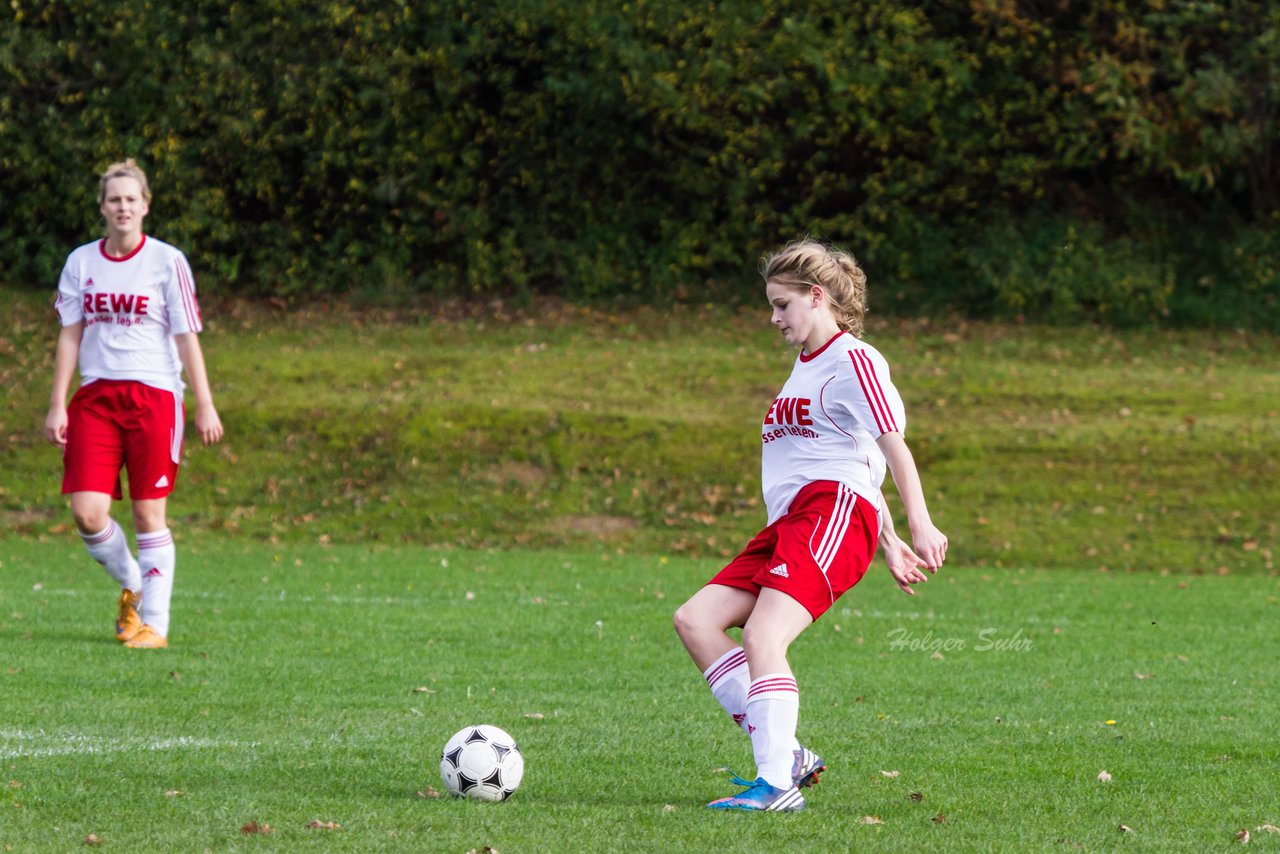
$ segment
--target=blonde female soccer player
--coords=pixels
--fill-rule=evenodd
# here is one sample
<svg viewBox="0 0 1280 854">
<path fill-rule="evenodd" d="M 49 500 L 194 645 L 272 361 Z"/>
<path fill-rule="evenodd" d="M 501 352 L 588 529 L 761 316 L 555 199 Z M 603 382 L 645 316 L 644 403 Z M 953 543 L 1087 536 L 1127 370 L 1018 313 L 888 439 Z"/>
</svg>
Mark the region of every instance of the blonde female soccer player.
<svg viewBox="0 0 1280 854">
<path fill-rule="evenodd" d="M 675 612 L 675 629 L 720 704 L 750 736 L 757 768 L 755 782 L 734 778 L 745 790 L 709 804 L 713 809 L 791 811 L 805 808 L 802 792 L 826 767 L 821 758 L 796 740 L 800 693 L 786 657 L 790 644 L 865 574 L 879 540 L 893 578 L 905 592 L 943 565 L 948 538 L 932 523 L 914 460 L 903 438 L 906 414 L 883 355 L 861 339 L 866 303 L 866 276 L 851 255 L 809 239 L 791 243 L 763 261 L 763 276 L 773 324 L 788 344 L 801 349 L 790 377 L 766 413 L 762 425 L 762 477 L 768 524 L 733 560 Z M 879 488 L 887 466 L 893 477 L 909 522 L 914 550 L 897 538 Z M 741 645 L 726 632 L 741 626 Z"/>
<path fill-rule="evenodd" d="M 133 649 L 167 647 L 176 550 L 166 522 L 166 501 L 176 482 L 184 435 L 183 367 L 195 393 L 195 430 L 206 445 L 220 441 L 224 430 L 213 401 L 197 334 L 202 328 L 192 272 L 182 251 L 143 233 L 151 195 L 145 173 L 131 159 L 111 165 L 100 177 L 98 198 L 107 236 L 71 251 L 60 276 L 56 306 L 62 327 L 57 343 L 50 405 L 44 426 L 47 440 L 63 449 L 62 493 L 68 495 L 77 530 L 91 556 L 120 584 L 115 632 L 117 639 Z M 120 471 L 127 471 L 137 542 L 137 558 L 131 553 L 125 535 L 110 515 L 112 499 L 122 499 Z M 68 406 L 67 395 L 77 366 L 82 382 Z"/>
</svg>

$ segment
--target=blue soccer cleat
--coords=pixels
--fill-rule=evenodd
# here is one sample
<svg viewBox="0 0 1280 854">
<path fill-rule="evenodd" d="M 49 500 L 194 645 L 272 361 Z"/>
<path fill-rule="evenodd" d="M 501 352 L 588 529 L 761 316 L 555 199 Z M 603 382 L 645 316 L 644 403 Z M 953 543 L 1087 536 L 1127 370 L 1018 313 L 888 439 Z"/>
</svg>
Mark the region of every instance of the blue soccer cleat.
<svg viewBox="0 0 1280 854">
<path fill-rule="evenodd" d="M 794 752 L 795 760 L 792 771 L 792 778 L 795 788 L 804 788 L 809 787 L 819 782 L 819 774 L 826 771 L 827 767 L 821 757 L 802 746 Z"/>
<path fill-rule="evenodd" d="M 774 787 L 762 778 L 757 778 L 749 787 L 736 795 L 714 801 L 707 805 L 710 809 L 725 810 L 764 811 L 799 811 L 805 809 L 805 801 L 798 788 L 794 786 L 786 789 Z"/>
<path fill-rule="evenodd" d="M 819 775 L 827 770 L 827 766 L 820 756 L 802 746 L 793 752 L 795 758 L 791 774 L 793 783 L 796 788 L 806 788 L 820 782 Z M 737 775 L 731 773 L 730 780 L 731 784 L 747 787 L 754 785 L 753 781 L 744 779 Z"/>
</svg>

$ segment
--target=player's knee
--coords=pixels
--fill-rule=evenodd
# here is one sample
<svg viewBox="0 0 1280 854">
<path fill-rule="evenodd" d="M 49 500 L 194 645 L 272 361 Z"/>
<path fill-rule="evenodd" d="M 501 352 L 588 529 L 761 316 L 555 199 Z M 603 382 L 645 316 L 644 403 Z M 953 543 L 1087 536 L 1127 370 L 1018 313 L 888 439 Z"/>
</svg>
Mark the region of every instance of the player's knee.
<svg viewBox="0 0 1280 854">
<path fill-rule="evenodd" d="M 672 618 L 674 630 L 679 636 L 684 637 L 687 624 L 687 615 L 685 612 L 685 606 L 681 605 L 674 613 Z"/>
<path fill-rule="evenodd" d="M 86 534 L 95 534 L 100 532 L 108 525 L 108 512 L 100 507 L 89 505 L 78 505 L 73 503 L 71 508 L 74 522 L 78 530 Z"/>
<path fill-rule="evenodd" d="M 134 523 L 137 531 L 145 533 L 161 530 L 166 527 L 165 508 L 162 503 L 154 502 L 136 502 L 133 508 Z"/>
<path fill-rule="evenodd" d="M 742 636 L 742 645 L 747 654 L 749 659 L 759 654 L 767 654 L 776 653 L 785 655 L 789 644 L 782 633 L 769 625 L 749 621 L 743 629 Z"/>
<path fill-rule="evenodd" d="M 677 635 L 683 638 L 689 638 L 696 634 L 701 627 L 701 622 L 698 618 L 696 609 L 687 602 L 675 610 L 673 617 L 673 625 Z"/>
</svg>

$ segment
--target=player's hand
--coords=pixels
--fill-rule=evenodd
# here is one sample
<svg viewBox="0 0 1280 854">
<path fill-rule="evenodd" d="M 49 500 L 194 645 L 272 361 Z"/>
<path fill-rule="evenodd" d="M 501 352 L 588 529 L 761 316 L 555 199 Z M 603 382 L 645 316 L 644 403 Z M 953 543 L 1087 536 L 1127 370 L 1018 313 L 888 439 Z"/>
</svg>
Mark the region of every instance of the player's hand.
<svg viewBox="0 0 1280 854">
<path fill-rule="evenodd" d="M 907 544 L 900 539 L 895 538 L 897 542 L 884 550 L 885 557 L 890 573 L 902 591 L 908 595 L 915 595 L 911 585 L 927 581 L 929 577 L 918 568 L 925 564 L 923 559 L 916 554 Z"/>
<path fill-rule="evenodd" d="M 206 406 L 197 406 L 195 417 L 195 425 L 197 433 L 205 446 L 216 443 L 222 439 L 224 431 L 220 418 L 215 408 L 211 404 Z"/>
<path fill-rule="evenodd" d="M 931 573 L 942 567 L 946 557 L 948 538 L 930 522 L 921 526 L 921 530 L 912 529 L 912 539 L 915 552 L 923 558 L 922 563 Z"/>
<path fill-rule="evenodd" d="M 59 407 L 55 405 L 50 408 L 44 425 L 45 435 L 48 442 L 60 448 L 65 448 L 68 418 L 65 406 Z"/>
</svg>

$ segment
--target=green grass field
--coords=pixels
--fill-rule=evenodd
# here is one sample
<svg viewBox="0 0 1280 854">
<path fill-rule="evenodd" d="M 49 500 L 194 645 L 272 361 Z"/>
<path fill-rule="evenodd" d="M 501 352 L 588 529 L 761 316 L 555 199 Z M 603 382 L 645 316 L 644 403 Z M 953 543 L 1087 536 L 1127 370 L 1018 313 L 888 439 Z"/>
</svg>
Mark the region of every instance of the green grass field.
<svg viewBox="0 0 1280 854">
<path fill-rule="evenodd" d="M 795 360 L 759 310 L 737 313 L 685 307 L 610 313 L 554 305 L 523 316 L 484 306 L 450 306 L 397 319 L 336 304 L 292 313 L 206 301 L 204 347 L 228 438 L 213 451 L 188 445 L 187 463 L 170 516 L 185 534 L 230 534 L 267 542 L 406 543 L 478 548 L 611 548 L 624 552 L 723 557 L 760 528 L 758 424 Z M 873 324 L 867 337 L 887 355 L 908 407 L 907 437 L 923 472 L 935 519 L 951 537 L 954 559 L 969 566 L 1097 568 L 1186 572 L 1274 572 L 1280 501 L 1280 340 L 1264 336 L 1011 327 L 975 323 Z M 57 489 L 61 459 L 42 439 L 57 325 L 44 296 L 0 291 L 0 308 L 12 322 L 0 343 L 0 528 L 27 537 L 66 538 L 67 512 Z"/>
<path fill-rule="evenodd" d="M 711 813 L 702 803 L 732 791 L 720 766 L 749 773 L 750 747 L 713 700 L 670 629 L 670 611 L 714 569 L 712 562 L 580 552 L 502 552 L 228 542 L 182 545 L 172 649 L 126 652 L 112 639 L 112 585 L 76 545 L 8 541 L 0 578 L 4 664 L 0 677 L 0 846 L 6 851 L 74 851 L 92 834 L 106 850 L 201 851 L 205 850 L 644 851 L 744 850 L 1222 850 L 1244 828 L 1262 850 L 1280 850 L 1280 807 L 1274 718 L 1280 674 L 1280 580 L 1269 578 L 1127 575 L 1077 571 L 945 571 L 911 599 L 897 592 L 881 566 L 796 644 L 793 661 L 802 689 L 802 735 L 832 766 L 802 814 L 776 816 Z M 457 728 L 475 722 L 497 723 L 516 735 L 527 757 L 526 780 L 511 801 L 495 805 L 416 796 L 439 782 L 438 750 Z M 250 822 L 271 826 L 271 835 L 244 834 Z M 341 829 L 309 829 L 317 819 Z"/>
<path fill-rule="evenodd" d="M 716 705 L 670 629 L 670 612 L 761 525 L 757 424 L 792 362 L 761 313 L 687 308 L 612 313 L 554 305 L 533 315 L 449 305 L 398 319 L 337 304 L 292 312 L 206 300 L 204 345 L 228 439 L 214 450 L 189 446 L 170 519 L 180 548 L 172 650 L 126 652 L 110 636 L 114 591 L 80 546 L 57 488 L 61 461 L 41 437 L 56 326 L 43 295 L 0 294 L 0 515 L 0 851 L 122 850 L 648 851 L 817 849 L 926 851 L 1219 850 L 1247 828 L 1251 847 L 1280 851 L 1275 709 L 1280 702 L 1280 578 L 1274 565 L 1280 493 L 1280 390 L 1274 337 L 931 323 L 875 323 L 867 336 L 888 356 L 908 403 L 910 440 L 954 564 L 911 599 L 896 591 L 882 566 L 798 642 L 792 657 L 802 692 L 802 737 L 832 765 L 799 816 L 717 815 L 701 805 L 730 791 L 722 765 L 749 774 L 750 747 Z M 508 728 L 526 751 L 526 780 L 512 801 L 495 806 L 415 796 L 438 783 L 437 751 L 457 728 L 479 721 Z"/>
</svg>

